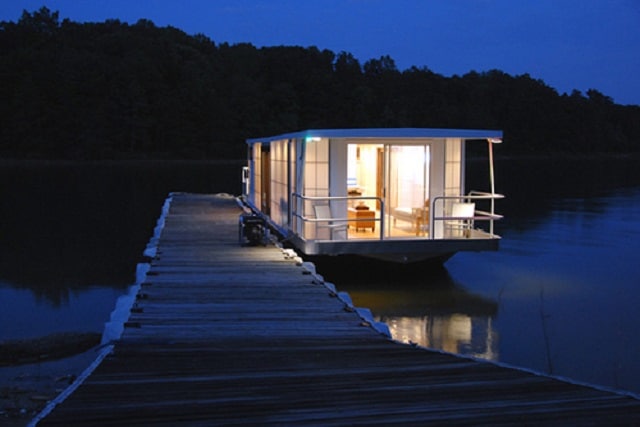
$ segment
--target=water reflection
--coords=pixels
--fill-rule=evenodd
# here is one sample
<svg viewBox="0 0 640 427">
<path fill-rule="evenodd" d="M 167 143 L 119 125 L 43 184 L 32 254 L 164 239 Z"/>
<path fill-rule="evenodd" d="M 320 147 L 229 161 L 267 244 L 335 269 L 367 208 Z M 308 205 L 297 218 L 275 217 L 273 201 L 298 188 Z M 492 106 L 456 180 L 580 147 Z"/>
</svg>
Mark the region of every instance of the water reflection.
<svg viewBox="0 0 640 427">
<path fill-rule="evenodd" d="M 510 228 L 504 232 L 500 251 L 495 253 L 460 253 L 446 264 L 454 280 L 467 284 L 475 292 L 491 296 L 499 295 L 500 315 L 493 326 L 500 332 L 500 357 L 502 362 L 582 381 L 638 392 L 640 388 L 640 365 L 636 362 L 640 349 L 638 307 L 640 303 L 640 264 L 637 259 L 640 248 L 640 186 L 612 191 L 608 195 L 589 198 L 569 197 L 553 200 L 544 221 L 530 221 L 530 226 L 518 230 Z"/>
<path fill-rule="evenodd" d="M 0 341 L 14 339 L 35 338 L 59 332 L 102 332 L 117 299 L 124 291 L 113 287 L 93 287 L 75 291 L 69 291 L 66 300 L 53 303 L 47 298 L 38 297 L 28 290 L 16 288 L 7 283 L 0 281 Z"/>
<path fill-rule="evenodd" d="M 495 226 L 503 238 L 498 252 L 458 253 L 441 269 L 367 271 L 350 260 L 330 262 L 340 276 L 318 264 L 318 272 L 350 294 L 356 306 L 369 308 L 378 319 L 387 323 L 397 339 L 457 353 L 478 356 L 578 380 L 640 392 L 639 336 L 640 276 L 640 170 L 632 159 L 612 159 L 531 161 L 510 159 L 496 163 L 497 191 L 508 195 L 496 206 L 506 219 Z M 166 196 L 171 191 L 240 193 L 240 165 L 198 164 L 131 164 L 9 166 L 0 164 L 0 284 L 0 337 L 34 336 L 91 324 L 98 328 L 106 320 L 118 297 L 134 279 L 135 267 L 152 232 Z M 475 169 L 467 170 L 468 182 L 474 182 Z M 487 171 L 480 171 L 479 179 L 486 177 Z"/>
<path fill-rule="evenodd" d="M 240 164 L 160 162 L 88 163 L 33 163 L 13 162 L 0 165 L 0 220 L 0 280 L 16 287 L 29 289 L 36 295 L 51 301 L 56 305 L 63 305 L 72 293 L 96 285 L 116 286 L 123 291 L 135 278 L 135 266 L 141 259 L 144 248 L 152 233 L 163 203 L 170 192 L 175 191 L 211 193 L 226 192 L 237 194 L 240 188 Z"/>
<path fill-rule="evenodd" d="M 340 289 L 348 292 L 355 305 L 370 309 L 376 320 L 387 324 L 394 339 L 403 342 L 412 343 L 429 348 L 491 360 L 499 360 L 498 333 L 493 325 L 498 312 L 498 302 L 472 293 L 454 281 L 445 267 L 428 270 L 421 270 L 419 276 L 412 272 L 400 272 L 396 270 L 387 277 L 376 273 L 377 279 L 369 275 L 365 278 L 360 274 L 356 277 L 343 269 L 332 269 L 326 266 L 320 272 Z"/>
<path fill-rule="evenodd" d="M 134 282 L 136 265 L 142 259 L 143 251 L 152 233 L 165 199 L 171 191 L 206 193 L 228 192 L 236 195 L 240 188 L 241 163 L 173 162 L 119 162 L 115 163 L 31 162 L 0 162 L 0 293 L 0 340 L 40 336 L 55 332 L 83 330 L 101 332 L 119 296 Z"/>
<path fill-rule="evenodd" d="M 492 327 L 492 317 L 471 316 L 461 313 L 454 313 L 447 315 L 427 315 L 420 317 L 392 316 L 382 316 L 376 319 L 387 324 L 394 339 L 401 342 L 412 343 L 428 348 L 442 350 L 446 352 L 459 354 L 497 361 L 499 357 L 497 343 L 498 334 Z"/>
<path fill-rule="evenodd" d="M 498 252 L 465 252 L 457 254 L 446 263 L 444 270 L 434 275 L 418 269 L 409 272 L 395 268 L 363 276 L 364 267 L 340 266 L 337 272 L 356 272 L 339 276 L 317 269 L 341 290 L 349 292 L 355 305 L 369 308 L 377 319 L 386 323 L 397 340 L 415 342 L 427 347 L 490 359 L 540 372 L 633 392 L 640 393 L 640 366 L 637 362 L 640 346 L 639 330 L 640 282 L 640 184 L 633 187 L 623 187 L 590 197 L 567 194 L 560 198 L 549 197 L 543 202 L 548 205 L 543 215 L 536 215 L 531 201 L 512 205 L 506 213 L 512 221 L 501 226 L 502 242 Z"/>
</svg>

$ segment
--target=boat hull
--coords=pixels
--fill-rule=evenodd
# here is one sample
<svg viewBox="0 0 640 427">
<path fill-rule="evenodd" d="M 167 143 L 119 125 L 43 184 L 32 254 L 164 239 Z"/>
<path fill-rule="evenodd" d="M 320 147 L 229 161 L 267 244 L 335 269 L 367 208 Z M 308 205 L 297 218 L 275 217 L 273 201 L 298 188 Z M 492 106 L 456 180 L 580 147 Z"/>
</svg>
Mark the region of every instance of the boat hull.
<svg viewBox="0 0 640 427">
<path fill-rule="evenodd" d="M 351 255 L 400 264 L 408 264 L 430 260 L 438 260 L 442 263 L 458 252 L 465 251 L 498 251 L 500 239 L 495 238 L 487 239 L 476 238 L 468 239 L 413 239 L 399 240 L 317 241 L 306 241 L 294 235 L 289 237 L 292 246 L 308 256 L 328 256 Z"/>
</svg>

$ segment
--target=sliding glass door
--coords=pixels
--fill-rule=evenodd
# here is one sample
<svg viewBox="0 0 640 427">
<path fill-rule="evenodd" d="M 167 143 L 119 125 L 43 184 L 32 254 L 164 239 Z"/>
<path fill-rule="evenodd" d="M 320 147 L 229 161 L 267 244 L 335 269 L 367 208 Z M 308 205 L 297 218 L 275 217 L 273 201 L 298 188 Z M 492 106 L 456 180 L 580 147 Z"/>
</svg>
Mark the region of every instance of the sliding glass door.
<svg viewBox="0 0 640 427">
<path fill-rule="evenodd" d="M 429 144 L 397 144 L 392 143 L 382 144 L 352 143 L 348 145 L 347 180 L 347 193 L 352 197 L 362 197 L 362 201 L 351 201 L 351 207 L 358 205 L 362 208 L 377 211 L 376 217 L 385 216 L 385 237 L 401 238 L 422 237 L 429 235 L 429 201 L 431 148 Z M 373 196 L 384 201 L 385 212 L 381 212 L 382 206 L 379 201 L 374 201 Z"/>
<path fill-rule="evenodd" d="M 419 145 L 392 145 L 386 145 L 387 161 L 387 172 L 385 178 L 387 215 L 389 219 L 387 223 L 387 236 L 392 237 L 411 237 L 428 235 L 429 217 L 429 186 L 430 164 L 430 148 L 429 144 Z"/>
</svg>

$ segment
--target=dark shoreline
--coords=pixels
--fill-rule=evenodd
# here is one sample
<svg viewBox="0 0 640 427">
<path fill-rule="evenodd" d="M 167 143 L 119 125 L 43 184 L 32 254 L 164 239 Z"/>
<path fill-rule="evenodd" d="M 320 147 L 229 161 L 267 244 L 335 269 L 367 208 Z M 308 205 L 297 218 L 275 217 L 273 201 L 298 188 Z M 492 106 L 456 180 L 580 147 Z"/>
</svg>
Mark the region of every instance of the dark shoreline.
<svg viewBox="0 0 640 427">
<path fill-rule="evenodd" d="M 83 332 L 68 332 L 52 334 L 39 338 L 7 340 L 0 343 L 0 424 L 4 426 L 25 426 L 50 402 L 68 387 L 87 367 L 96 357 L 91 349 L 96 349 L 101 339 L 101 333 Z"/>
<path fill-rule="evenodd" d="M 160 166 L 165 165 L 170 166 L 190 164 L 197 165 L 245 165 L 246 159 L 222 159 L 216 160 L 184 159 L 128 159 L 82 160 L 60 159 L 29 159 L 7 158 L 2 158 L 0 161 L 0 166 L 21 166 L 25 165 L 34 166 L 46 166 L 50 165 L 54 166 L 65 165 L 128 165 L 138 165 Z"/>
<path fill-rule="evenodd" d="M 246 165 L 247 159 L 170 159 L 166 158 L 128 159 L 63 159 L 17 158 L 0 158 L 0 166 L 34 165 L 32 166 L 61 165 L 135 165 L 168 166 L 192 164 L 197 165 Z M 500 154 L 498 149 L 494 149 L 494 160 L 498 161 L 519 160 L 551 160 L 555 159 L 570 160 L 619 159 L 629 159 L 640 158 L 640 152 L 604 152 L 582 153 L 554 152 L 511 154 Z M 468 154 L 465 160 L 473 162 L 487 159 L 486 155 L 480 155 Z"/>
<path fill-rule="evenodd" d="M 0 343 L 0 367 L 20 365 L 53 360 L 69 357 L 86 351 L 98 345 L 100 342 L 102 334 L 91 332 L 66 332 L 62 333 L 56 333 L 37 338 L 9 340 Z"/>
</svg>

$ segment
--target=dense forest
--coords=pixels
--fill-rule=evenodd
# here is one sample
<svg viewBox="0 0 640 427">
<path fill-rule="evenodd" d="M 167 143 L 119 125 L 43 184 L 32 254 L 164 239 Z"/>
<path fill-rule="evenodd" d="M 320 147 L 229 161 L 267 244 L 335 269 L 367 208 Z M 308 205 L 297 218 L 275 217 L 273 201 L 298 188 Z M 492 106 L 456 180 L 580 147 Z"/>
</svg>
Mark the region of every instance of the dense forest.
<svg viewBox="0 0 640 427">
<path fill-rule="evenodd" d="M 495 70 L 445 77 L 420 66 L 400 71 L 389 55 L 361 63 L 350 53 L 291 46 L 257 48 L 250 44 L 217 43 L 200 34 L 192 36 L 174 27 L 159 28 L 147 19 L 130 25 L 113 19 L 100 23 L 77 23 L 59 19 L 59 13 L 43 8 L 32 13 L 24 11 L 18 22 L 0 22 L 0 155 L 6 158 L 93 159 L 156 158 L 201 159 L 244 158 L 246 138 L 313 128 L 386 127 L 437 127 L 503 129 L 505 138 L 499 154 L 640 152 L 640 106 L 616 105 L 611 98 L 594 89 L 563 94 L 527 74 L 514 76 Z"/>
</svg>

